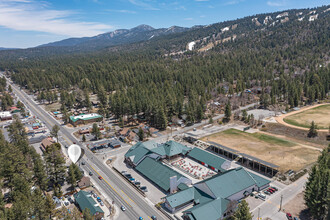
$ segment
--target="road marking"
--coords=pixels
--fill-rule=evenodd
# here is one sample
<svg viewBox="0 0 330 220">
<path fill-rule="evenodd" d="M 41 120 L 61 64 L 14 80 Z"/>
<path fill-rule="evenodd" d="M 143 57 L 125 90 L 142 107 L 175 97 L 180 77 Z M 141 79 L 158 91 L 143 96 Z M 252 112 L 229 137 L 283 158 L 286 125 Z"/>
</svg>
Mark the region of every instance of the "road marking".
<svg viewBox="0 0 330 220">
<path fill-rule="evenodd" d="M 131 208 L 132 206 L 118 193 L 116 189 L 113 188 L 113 186 L 106 181 L 94 168 L 94 167 L 90 165 L 91 168 L 100 176 L 101 176 L 104 181 L 112 188 L 115 193 L 119 195 Z"/>
<path fill-rule="evenodd" d="M 148 216 L 147 217 L 151 220 L 152 220 L 152 218 Z"/>
<path fill-rule="evenodd" d="M 266 202 L 270 204 L 272 204 L 272 202 L 268 200 Z"/>
<path fill-rule="evenodd" d="M 136 204 L 123 190 L 120 191 L 125 195 L 135 204 Z"/>
</svg>

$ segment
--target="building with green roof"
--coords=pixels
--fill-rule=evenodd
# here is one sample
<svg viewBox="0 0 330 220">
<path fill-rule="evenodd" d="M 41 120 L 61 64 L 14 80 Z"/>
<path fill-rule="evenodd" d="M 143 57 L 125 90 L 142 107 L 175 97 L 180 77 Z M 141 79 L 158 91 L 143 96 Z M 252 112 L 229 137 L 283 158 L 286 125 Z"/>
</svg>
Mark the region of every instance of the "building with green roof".
<svg viewBox="0 0 330 220">
<path fill-rule="evenodd" d="M 91 113 L 89 114 L 83 114 L 75 116 L 70 116 L 69 119 L 70 123 L 75 126 L 79 125 L 80 124 L 85 124 L 100 121 L 103 119 L 103 116 L 100 115 L 96 113 Z"/>
<path fill-rule="evenodd" d="M 216 175 L 210 178 L 197 183 L 192 187 L 168 196 L 164 198 L 165 206 L 167 209 L 173 213 L 181 209 L 190 205 L 194 205 L 193 207 L 183 212 L 186 219 L 197 220 L 201 219 L 206 219 L 210 220 L 215 219 L 222 219 L 232 212 L 233 205 L 228 208 L 229 204 L 236 204 L 238 200 L 242 199 L 248 195 L 253 191 L 258 191 L 268 186 L 269 186 L 270 181 L 255 174 L 247 171 L 243 167 L 232 169 Z"/>
<path fill-rule="evenodd" d="M 181 184 L 191 185 L 191 180 L 182 175 L 169 167 L 163 164 L 159 161 L 157 161 L 149 157 L 146 157 L 134 168 L 150 180 L 156 185 L 164 191 L 167 192 L 171 190 L 173 191 L 177 191 L 177 187 Z M 173 179 L 171 178 L 176 177 Z"/>
<path fill-rule="evenodd" d="M 187 155 L 187 156 L 195 160 L 205 166 L 208 167 L 217 172 L 224 172 L 224 171 L 229 169 L 230 167 L 230 163 L 229 161 L 222 158 L 211 153 L 201 149 L 197 147 L 194 147 Z"/>
<path fill-rule="evenodd" d="M 163 144 L 158 144 L 152 141 L 148 141 L 146 142 L 140 142 L 136 144 L 129 149 L 125 155 L 125 162 L 129 163 L 131 166 L 135 167 L 147 156 L 156 159 L 169 159 L 169 160 L 181 155 L 182 156 L 184 156 L 192 149 L 182 144 L 178 143 L 174 141 L 169 141 Z"/>
<path fill-rule="evenodd" d="M 75 201 L 76 203 L 79 207 L 81 211 L 85 210 L 86 208 L 89 209 L 90 213 L 94 218 L 95 219 L 102 219 L 100 218 L 104 217 L 104 212 L 91 196 L 91 194 L 82 190 L 80 191 L 74 195 Z"/>
</svg>

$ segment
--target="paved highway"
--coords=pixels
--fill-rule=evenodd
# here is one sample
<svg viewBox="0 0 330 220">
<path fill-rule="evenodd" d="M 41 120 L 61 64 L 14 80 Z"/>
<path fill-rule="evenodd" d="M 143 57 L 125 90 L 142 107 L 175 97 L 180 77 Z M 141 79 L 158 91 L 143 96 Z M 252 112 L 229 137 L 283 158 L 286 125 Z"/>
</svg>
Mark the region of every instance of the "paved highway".
<svg viewBox="0 0 330 220">
<path fill-rule="evenodd" d="M 97 157 L 84 146 L 81 147 L 85 150 L 85 154 L 82 160 L 87 164 L 83 166 L 87 171 L 95 174 L 92 177 L 95 182 L 102 188 L 102 191 L 106 193 L 108 197 L 113 199 L 118 206 L 124 205 L 127 211 L 125 213 L 129 219 L 137 219 L 141 216 L 145 219 L 151 219 L 150 216 L 157 216 L 158 219 L 167 219 L 164 215 L 146 201 L 143 196 L 133 189 L 131 187 L 127 182 L 120 177 Z M 66 128 L 61 126 L 52 116 L 37 104 L 22 90 L 12 83 L 7 78 L 7 83 L 11 85 L 13 89 L 13 91 L 18 97 L 34 115 L 44 122 L 46 126 L 50 129 L 56 124 L 60 126 L 60 130 L 59 134 L 65 141 L 69 145 L 75 142 L 80 142 Z M 172 135 L 178 135 L 194 128 L 208 124 L 207 120 L 176 131 Z M 240 108 L 240 110 L 246 109 L 252 107 L 258 103 L 254 103 L 247 106 Z M 214 117 L 214 120 L 224 117 L 224 114 Z M 102 180 L 98 179 L 98 176 L 102 176 Z M 161 139 L 166 136 L 162 136 L 158 138 Z"/>
<path fill-rule="evenodd" d="M 141 216 L 145 219 L 151 219 L 151 216 L 157 216 L 157 219 L 168 219 L 160 213 L 157 209 L 149 205 L 142 195 L 141 195 L 129 186 L 127 182 L 120 177 L 105 164 L 95 155 L 84 146 L 81 147 L 85 150 L 85 154 L 82 159 L 86 164 L 86 170 L 92 171 L 94 173 L 93 178 L 102 189 L 108 196 L 113 199 L 118 206 L 124 205 L 126 208 L 125 214 L 131 219 L 137 219 Z M 44 122 L 46 126 L 50 129 L 56 124 L 60 126 L 60 130 L 59 135 L 64 138 L 69 145 L 74 142 L 78 143 L 79 141 L 68 131 L 63 127 L 50 115 L 42 108 L 37 105 L 27 94 L 7 79 L 7 83 L 11 85 L 13 89 L 13 91 L 32 113 L 34 115 Z M 97 179 L 98 176 L 102 176 L 102 180 Z"/>
</svg>

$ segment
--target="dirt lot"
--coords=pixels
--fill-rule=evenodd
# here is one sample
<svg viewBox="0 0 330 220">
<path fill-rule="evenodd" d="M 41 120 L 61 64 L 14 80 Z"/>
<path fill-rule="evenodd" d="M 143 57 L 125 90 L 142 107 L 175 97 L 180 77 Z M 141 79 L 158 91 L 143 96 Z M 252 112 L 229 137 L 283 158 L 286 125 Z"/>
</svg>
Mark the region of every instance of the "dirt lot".
<svg viewBox="0 0 330 220">
<path fill-rule="evenodd" d="M 276 120 L 280 123 L 285 124 L 302 129 L 309 129 L 310 125 L 313 120 L 317 126 L 321 129 L 327 131 L 329 127 L 330 123 L 330 104 L 320 104 L 320 105 L 305 107 L 297 111 L 288 113 L 289 114 L 282 115 L 276 118 Z"/>
<path fill-rule="evenodd" d="M 283 136 L 286 139 L 291 140 L 294 142 L 306 144 L 323 149 L 324 147 L 328 145 L 328 143 L 326 139 L 327 132 L 318 132 L 318 136 L 314 138 L 308 138 L 307 135 L 308 131 L 300 129 L 297 129 L 292 127 L 277 123 L 266 123 L 266 127 L 262 129 L 262 130 L 272 134 L 279 135 Z"/>
<path fill-rule="evenodd" d="M 296 216 L 301 220 L 309 220 L 310 218 L 308 214 L 307 208 L 304 202 L 304 198 L 302 197 L 304 196 L 303 192 L 301 192 L 294 198 L 286 204 L 285 204 L 284 208 L 285 212 L 288 212 L 292 214 L 292 216 Z"/>
<path fill-rule="evenodd" d="M 60 109 L 61 105 L 58 101 L 57 103 L 48 104 L 44 105 L 45 110 L 51 112 L 56 111 Z"/>
<path fill-rule="evenodd" d="M 228 129 L 228 130 L 205 137 L 201 140 L 206 141 L 212 141 L 223 145 L 241 152 L 261 159 L 279 166 L 280 171 L 284 172 L 290 169 L 297 171 L 307 166 L 316 161 L 317 158 L 320 153 L 321 152 L 317 149 L 310 148 L 295 142 L 290 141 L 266 134 L 262 133 L 247 133 L 234 129 Z"/>
</svg>

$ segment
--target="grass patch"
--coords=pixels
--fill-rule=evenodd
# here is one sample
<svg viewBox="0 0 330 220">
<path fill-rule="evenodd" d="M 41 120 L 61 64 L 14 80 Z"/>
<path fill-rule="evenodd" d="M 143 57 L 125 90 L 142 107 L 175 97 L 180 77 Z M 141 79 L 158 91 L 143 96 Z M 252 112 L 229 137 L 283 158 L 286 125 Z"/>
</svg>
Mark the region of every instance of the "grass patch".
<svg viewBox="0 0 330 220">
<path fill-rule="evenodd" d="M 271 144 L 279 145 L 287 147 L 291 147 L 296 146 L 296 143 L 279 138 L 273 136 L 257 133 L 250 134 L 259 139 L 259 140 L 264 141 Z"/>
<path fill-rule="evenodd" d="M 330 124 L 330 105 L 323 105 L 311 109 L 294 114 L 288 116 L 283 119 L 286 123 L 296 126 L 305 128 L 309 128 L 311 126 L 311 122 L 314 121 L 316 125 L 317 125 L 319 129 L 328 129 Z"/>
</svg>

